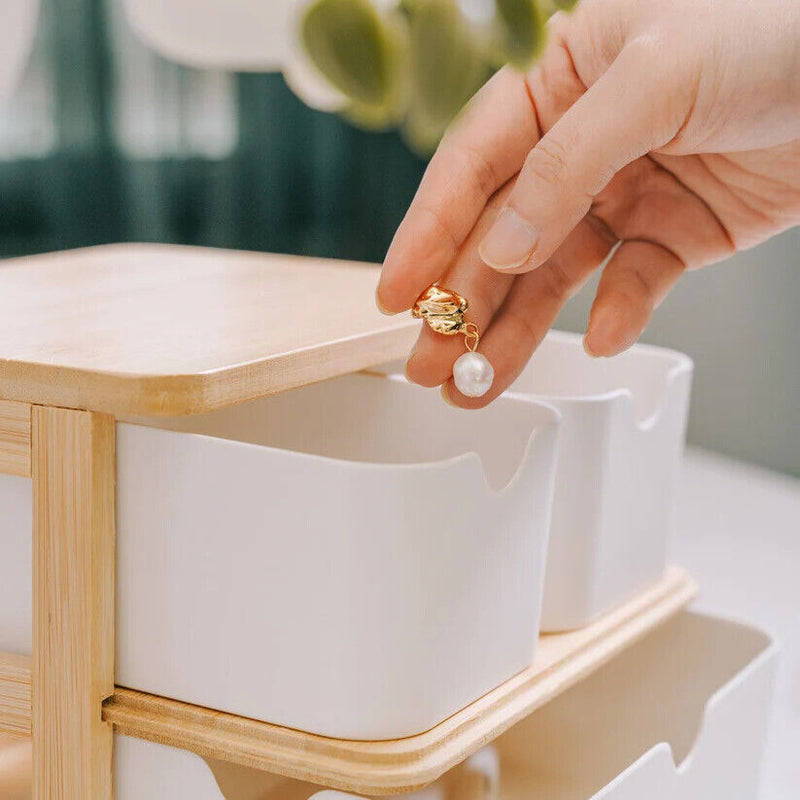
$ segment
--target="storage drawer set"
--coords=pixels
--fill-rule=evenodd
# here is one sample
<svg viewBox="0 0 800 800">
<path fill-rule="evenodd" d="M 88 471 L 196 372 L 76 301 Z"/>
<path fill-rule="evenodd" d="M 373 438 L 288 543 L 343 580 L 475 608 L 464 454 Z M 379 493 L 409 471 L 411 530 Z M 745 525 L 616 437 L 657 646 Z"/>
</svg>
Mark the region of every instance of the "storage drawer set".
<svg viewBox="0 0 800 800">
<path fill-rule="evenodd" d="M 410 320 L 384 319 L 366 307 L 375 276 L 366 266 L 188 249 L 131 245 L 10 261 L 0 272 L 0 293 L 22 287 L 30 273 L 53 293 L 35 313 L 47 319 L 25 333 L 32 308 L 8 300 L 7 325 L 0 330 L 0 394 L 10 418 L 31 403 L 30 464 L 0 471 L 0 650 L 33 655 L 32 680 L 36 687 L 41 608 L 53 602 L 45 626 L 63 609 L 45 590 L 37 536 L 54 536 L 62 518 L 51 511 L 53 482 L 36 478 L 47 458 L 47 436 L 37 433 L 37 407 L 88 408 L 87 420 L 109 413 L 117 451 L 92 467 L 87 493 L 99 492 L 101 470 L 112 470 L 114 513 L 90 517 L 89 529 L 115 527 L 116 584 L 105 623 L 90 611 L 109 597 L 88 579 L 81 596 L 94 625 L 112 625 L 113 678 L 103 717 L 115 726 L 114 793 L 124 800 L 310 798 L 333 800 L 323 789 L 417 789 L 420 800 L 449 800 L 450 795 L 514 798 L 537 792 L 543 775 L 553 798 L 627 797 L 658 776 L 648 797 L 695 797 L 716 793 L 727 752 L 737 751 L 736 797 L 752 797 L 770 684 L 771 646 L 761 634 L 717 620 L 682 614 L 596 672 L 600 664 L 676 612 L 692 592 L 666 568 L 666 537 L 688 406 L 691 362 L 680 354 L 642 346 L 608 362 L 586 357 L 577 336 L 551 333 L 508 393 L 480 412 L 461 412 L 396 374 L 357 374 L 406 352 L 417 328 Z M 377 764 L 369 780 L 335 764 L 322 737 L 350 746 L 352 764 L 369 763 L 371 742 L 406 740 L 415 757 L 404 778 Z M 272 749 L 247 748 L 245 732 L 259 724 Z M 80 313 L 60 319 L 69 297 L 81 297 Z M 459 755 L 444 752 L 454 730 L 464 745 Z M 319 770 L 297 766 L 319 748 Z M 546 675 L 563 669 L 564 681 L 552 689 Z M 68 488 L 56 502 L 72 504 L 80 493 Z M 590 736 L 604 756 L 587 760 Z M 662 697 L 672 711 L 665 720 L 656 712 Z M 227 724 L 233 733 L 224 742 L 214 738 Z M 565 632 L 539 641 L 539 630 Z M 498 734 L 492 750 L 474 751 Z"/>
</svg>

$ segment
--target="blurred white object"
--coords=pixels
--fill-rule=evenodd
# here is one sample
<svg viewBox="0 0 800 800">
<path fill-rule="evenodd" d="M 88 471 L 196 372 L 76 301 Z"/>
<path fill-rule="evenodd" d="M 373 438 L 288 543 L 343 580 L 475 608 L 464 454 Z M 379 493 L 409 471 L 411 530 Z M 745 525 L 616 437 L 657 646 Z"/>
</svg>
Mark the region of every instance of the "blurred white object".
<svg viewBox="0 0 800 800">
<path fill-rule="evenodd" d="M 117 0 L 105 0 L 113 63 L 112 77 L 114 84 L 112 114 L 113 133 L 118 146 L 126 156 L 142 159 L 201 157 L 207 159 L 227 158 L 238 144 L 238 109 L 235 76 L 220 70 L 191 70 L 163 60 L 136 35 Z"/>
<path fill-rule="evenodd" d="M 18 23 L 27 15 L 27 30 L 21 31 L 17 24 L 13 43 L 7 26 L 0 29 L 0 161 L 42 158 L 52 153 L 58 144 L 59 134 L 56 121 L 57 107 L 55 94 L 57 78 L 54 63 L 53 30 L 38 13 L 39 7 L 38 0 L 27 3 L 14 0 L 7 5 L 18 9 L 16 19 Z M 16 75 L 12 75 L 6 68 L 16 61 Z M 9 21 L 4 17 L 1 25 L 6 26 Z"/>
<path fill-rule="evenodd" d="M 190 66 L 241 71 L 282 72 L 291 89 L 309 106 L 335 112 L 343 107 L 345 98 L 318 73 L 303 51 L 299 41 L 298 22 L 302 12 L 312 0 L 123 0 L 132 26 L 145 43 L 167 59 Z M 371 0 L 378 8 L 389 6 L 389 0 Z"/>
<path fill-rule="evenodd" d="M 148 45 L 168 59 L 191 66 L 260 71 L 280 71 L 286 62 L 290 51 L 289 32 L 296 6 L 308 4 L 295 0 L 123 0 L 133 26 Z"/>
<path fill-rule="evenodd" d="M 464 770 L 469 773 L 480 775 L 484 780 L 485 797 L 494 798 L 498 796 L 500 785 L 500 761 L 498 752 L 493 745 L 487 745 L 469 757 L 464 764 Z"/>
<path fill-rule="evenodd" d="M 0 101 L 12 92 L 20 79 L 34 40 L 39 9 L 39 0 L 2 0 L 2 22 L 0 26 Z"/>
<path fill-rule="evenodd" d="M 125 736 L 114 735 L 114 797 L 118 800 L 206 800 L 221 800 L 220 790 L 213 774 L 205 762 L 193 753 Z"/>
</svg>

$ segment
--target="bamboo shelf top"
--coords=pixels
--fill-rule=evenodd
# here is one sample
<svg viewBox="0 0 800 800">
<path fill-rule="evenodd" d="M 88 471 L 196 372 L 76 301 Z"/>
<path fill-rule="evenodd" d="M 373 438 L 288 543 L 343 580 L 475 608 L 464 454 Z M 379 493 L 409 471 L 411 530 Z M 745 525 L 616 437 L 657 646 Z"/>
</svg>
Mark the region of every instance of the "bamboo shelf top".
<svg viewBox="0 0 800 800">
<path fill-rule="evenodd" d="M 375 308 L 374 293 L 378 275 L 374 266 L 359 263 L 189 247 L 132 244 L 106 246 L 0 261 L 0 398 L 121 414 L 151 416 L 201 413 L 403 357 L 413 343 L 418 324 L 407 315 L 386 318 Z"/>
<path fill-rule="evenodd" d="M 517 722 L 599 668 L 610 659 L 685 607 L 696 595 L 696 585 L 681 568 L 671 567 L 658 585 L 584 629 L 542 637 L 534 664 L 490 693 L 427 732 L 400 740 L 369 742 L 330 739 L 121 688 L 104 704 L 104 719 L 112 723 L 117 732 L 192 751 L 204 757 L 223 760 L 306 781 L 366 795 L 382 795 L 414 790 L 430 783 Z"/>
</svg>

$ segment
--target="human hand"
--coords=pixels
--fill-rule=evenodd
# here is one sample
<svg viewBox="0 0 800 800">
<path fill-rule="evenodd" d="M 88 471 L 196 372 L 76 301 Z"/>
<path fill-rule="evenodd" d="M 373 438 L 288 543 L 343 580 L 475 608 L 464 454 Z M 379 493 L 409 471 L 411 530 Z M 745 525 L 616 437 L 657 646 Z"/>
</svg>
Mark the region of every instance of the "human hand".
<svg viewBox="0 0 800 800">
<path fill-rule="evenodd" d="M 684 271 L 721 260 L 800 222 L 800 3 L 786 0 L 584 0 L 573 14 L 552 17 L 548 44 L 537 66 L 526 75 L 505 68 L 492 78 L 467 107 L 438 149 L 387 254 L 377 294 L 378 305 L 390 314 L 405 311 L 433 281 L 454 290 L 471 301 L 468 316 L 483 332 L 480 348 L 495 368 L 495 380 L 488 394 L 478 399 L 464 398 L 453 385 L 451 367 L 464 348 L 461 337 L 442 337 L 424 326 L 406 367 L 410 380 L 429 387 L 443 384 L 444 395 L 457 405 L 474 408 L 486 405 L 514 381 L 566 302 L 606 260 L 589 320 L 584 346 L 592 356 L 613 356 L 637 341 L 652 313 Z"/>
</svg>

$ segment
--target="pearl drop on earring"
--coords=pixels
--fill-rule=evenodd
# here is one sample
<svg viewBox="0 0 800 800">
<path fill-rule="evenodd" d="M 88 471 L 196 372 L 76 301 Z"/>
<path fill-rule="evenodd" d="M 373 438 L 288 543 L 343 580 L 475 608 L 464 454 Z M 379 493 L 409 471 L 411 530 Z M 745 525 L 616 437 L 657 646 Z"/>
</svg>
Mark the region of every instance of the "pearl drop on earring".
<svg viewBox="0 0 800 800">
<path fill-rule="evenodd" d="M 479 352 L 468 351 L 459 357 L 454 364 L 453 371 L 454 383 L 459 392 L 465 396 L 475 398 L 485 395 L 491 387 L 494 377 L 493 367 L 485 356 Z"/>
</svg>

